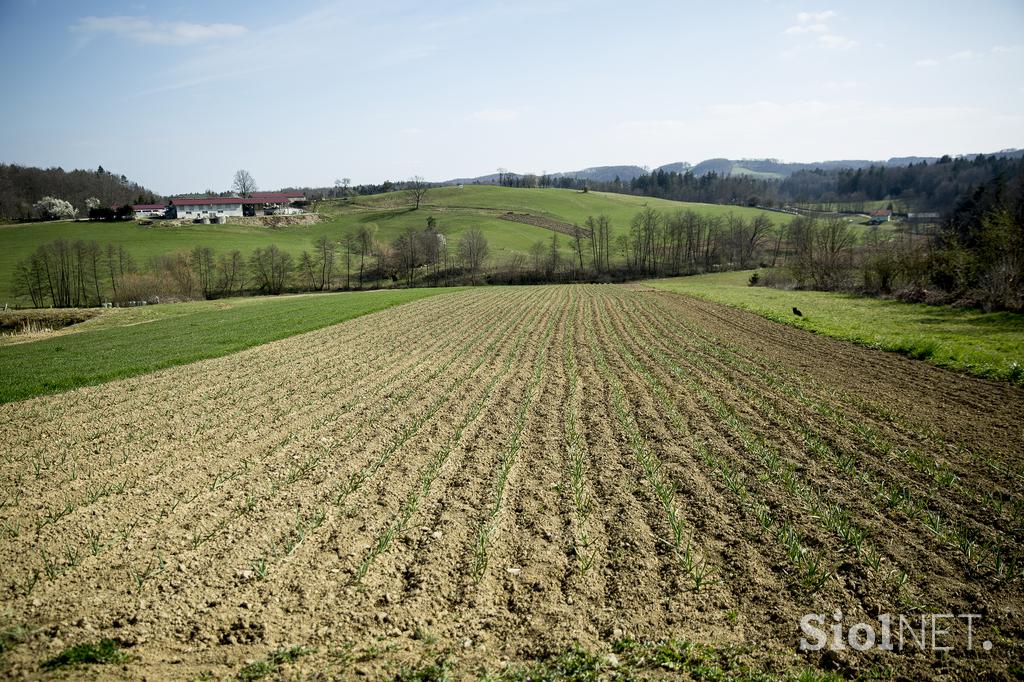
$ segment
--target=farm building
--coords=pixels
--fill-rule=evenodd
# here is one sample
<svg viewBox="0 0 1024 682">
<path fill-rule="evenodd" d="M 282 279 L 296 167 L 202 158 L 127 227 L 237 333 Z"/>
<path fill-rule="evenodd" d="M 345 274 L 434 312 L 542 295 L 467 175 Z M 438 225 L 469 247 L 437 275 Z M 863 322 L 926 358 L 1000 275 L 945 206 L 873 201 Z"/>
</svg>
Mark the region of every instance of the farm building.
<svg viewBox="0 0 1024 682">
<path fill-rule="evenodd" d="M 255 192 L 249 197 L 188 197 L 171 199 L 170 203 L 175 212 L 175 216 L 180 219 L 226 218 L 246 216 L 302 213 L 300 209 L 291 207 L 291 204 L 304 200 L 304 194 L 296 192 Z"/>
<path fill-rule="evenodd" d="M 294 203 L 306 200 L 304 194 L 300 192 L 254 192 L 249 195 L 253 199 L 262 199 L 270 203 L 279 204 L 283 202 L 288 203 Z"/>
<path fill-rule="evenodd" d="M 135 219 L 154 218 L 159 218 L 165 215 L 168 207 L 163 204 L 137 204 L 131 206 Z"/>
<path fill-rule="evenodd" d="M 182 219 L 194 219 L 224 217 L 241 217 L 243 213 L 243 203 L 248 200 L 237 197 L 195 197 L 193 198 L 182 198 L 170 199 L 171 206 L 177 218 Z"/>
<path fill-rule="evenodd" d="M 892 211 L 887 209 L 872 210 L 869 215 L 870 219 L 869 224 L 878 224 L 891 221 Z"/>
</svg>

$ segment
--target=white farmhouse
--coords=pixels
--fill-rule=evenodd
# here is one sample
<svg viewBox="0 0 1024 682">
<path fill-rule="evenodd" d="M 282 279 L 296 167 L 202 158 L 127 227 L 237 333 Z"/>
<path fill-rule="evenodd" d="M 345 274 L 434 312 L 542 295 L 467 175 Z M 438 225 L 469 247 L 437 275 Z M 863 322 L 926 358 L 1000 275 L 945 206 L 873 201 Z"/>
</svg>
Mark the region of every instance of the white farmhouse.
<svg viewBox="0 0 1024 682">
<path fill-rule="evenodd" d="M 177 219 L 195 220 L 225 218 L 274 214 L 276 210 L 286 214 L 301 213 L 300 209 L 290 205 L 304 200 L 302 193 L 292 192 L 255 192 L 249 197 L 213 197 L 207 196 L 174 198 L 169 201 Z"/>
<path fill-rule="evenodd" d="M 193 198 L 181 198 L 171 199 L 171 204 L 176 213 L 176 217 L 180 219 L 195 219 L 223 217 L 240 217 L 244 214 L 242 208 L 244 200 L 238 197 L 197 197 Z"/>
</svg>

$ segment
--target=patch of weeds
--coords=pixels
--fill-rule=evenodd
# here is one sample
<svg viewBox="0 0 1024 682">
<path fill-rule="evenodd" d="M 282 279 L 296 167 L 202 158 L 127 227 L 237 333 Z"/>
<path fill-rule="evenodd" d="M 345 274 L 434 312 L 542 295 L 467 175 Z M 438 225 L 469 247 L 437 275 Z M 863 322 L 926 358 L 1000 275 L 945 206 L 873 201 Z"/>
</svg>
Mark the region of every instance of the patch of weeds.
<svg viewBox="0 0 1024 682">
<path fill-rule="evenodd" d="M 602 658 L 580 648 L 576 648 L 529 666 L 508 668 L 498 674 L 497 679 L 512 682 L 543 682 L 552 681 L 588 682 L 602 679 L 601 673 L 606 663 Z"/>
<path fill-rule="evenodd" d="M 434 634 L 433 634 L 419 626 L 417 626 L 413 634 L 413 639 L 421 641 L 428 646 L 432 646 L 437 643 L 438 637 Z"/>
<path fill-rule="evenodd" d="M 0 656 L 21 644 L 26 640 L 28 632 L 23 626 L 13 626 L 3 629 L 0 633 Z"/>
<path fill-rule="evenodd" d="M 327 651 L 327 656 L 340 665 L 347 668 L 355 659 L 353 651 L 355 645 L 354 642 L 344 642 L 339 645 Z"/>
<path fill-rule="evenodd" d="M 247 682 L 259 680 L 272 674 L 277 671 L 278 667 L 266 661 L 257 661 L 242 668 L 237 675 L 238 679 Z"/>
<path fill-rule="evenodd" d="M 261 679 L 270 675 L 277 673 L 282 665 L 293 662 L 306 655 L 311 654 L 312 650 L 299 646 L 286 649 L 280 649 L 269 654 L 265 660 L 255 662 L 245 666 L 239 671 L 237 678 L 244 682 L 250 682 Z"/>
<path fill-rule="evenodd" d="M 939 343 L 933 340 L 921 340 L 919 341 L 912 341 L 903 345 L 901 349 L 908 357 L 918 360 L 926 360 L 932 357 L 939 349 Z"/>
<path fill-rule="evenodd" d="M 371 644 L 355 655 L 355 662 L 368 662 L 383 656 L 396 648 L 395 644 L 387 644 L 382 646 Z"/>
<path fill-rule="evenodd" d="M 451 679 L 447 662 L 444 658 L 440 658 L 432 663 L 411 667 L 402 667 L 393 679 L 396 682 L 446 682 Z"/>
<path fill-rule="evenodd" d="M 42 664 L 42 668 L 48 670 L 87 664 L 120 664 L 130 660 L 130 656 L 121 650 L 118 643 L 112 639 L 103 639 L 97 644 L 84 643 L 67 648 L 55 657 L 49 659 Z"/>
<path fill-rule="evenodd" d="M 794 680 L 802 682 L 830 682 L 843 679 L 833 673 L 810 668 L 780 670 L 753 668 L 741 660 L 742 650 L 732 646 L 716 647 L 679 640 L 664 640 L 653 642 L 641 642 L 627 639 L 614 643 L 613 650 L 620 658 L 620 669 L 623 673 L 656 670 L 682 674 L 687 678 L 706 680 L 745 680 L 753 682 L 767 682 L 777 680 Z"/>
</svg>

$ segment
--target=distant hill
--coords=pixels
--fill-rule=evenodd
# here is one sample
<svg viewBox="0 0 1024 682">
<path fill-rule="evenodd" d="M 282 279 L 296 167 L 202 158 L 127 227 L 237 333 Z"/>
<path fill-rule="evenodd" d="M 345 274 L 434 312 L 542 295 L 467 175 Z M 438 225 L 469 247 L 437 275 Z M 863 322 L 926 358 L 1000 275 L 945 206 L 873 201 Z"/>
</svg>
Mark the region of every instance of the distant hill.
<svg viewBox="0 0 1024 682">
<path fill-rule="evenodd" d="M 719 175 L 724 176 L 729 175 L 735 162 L 731 160 L 723 158 L 715 158 L 702 161 L 691 168 L 691 171 L 694 175 L 699 176 L 705 175 L 713 172 Z"/>
<path fill-rule="evenodd" d="M 660 170 L 667 173 L 670 172 L 683 173 L 693 168 L 689 162 L 675 162 L 673 163 L 665 164 L 655 169 L 656 170 Z"/>
<path fill-rule="evenodd" d="M 847 159 L 803 163 L 797 162 L 782 162 L 776 159 L 741 159 L 735 160 L 719 158 L 702 161 L 691 169 L 694 175 L 701 176 L 713 171 L 719 175 L 727 176 L 735 174 L 748 175 L 764 179 L 773 178 L 782 179 L 800 171 L 817 170 L 859 169 L 873 166 L 894 167 L 903 167 L 924 162 L 931 164 L 937 161 L 941 157 L 908 156 L 906 157 L 893 157 L 887 160 Z M 1004 158 L 1020 158 L 1024 153 L 1023 149 L 1005 149 L 998 152 L 983 155 Z M 974 153 L 961 156 L 972 161 L 981 154 Z M 669 167 L 660 167 L 668 173 Z"/>
<path fill-rule="evenodd" d="M 941 157 L 908 156 L 904 157 L 893 157 L 887 160 L 848 159 L 811 162 L 783 162 L 776 159 L 739 159 L 717 158 L 707 159 L 694 165 L 687 162 L 674 162 L 657 167 L 653 171 L 684 173 L 688 170 L 698 177 L 713 172 L 720 176 L 745 175 L 761 179 L 783 179 L 801 171 L 816 170 L 861 169 L 873 166 L 900 167 L 923 162 L 933 163 Z M 546 174 L 552 178 L 572 178 L 597 182 L 613 182 L 617 176 L 624 183 L 650 172 L 644 167 L 633 165 L 612 166 L 597 166 L 574 171 L 566 171 Z M 439 183 L 443 185 L 466 184 L 498 184 L 500 178 L 496 173 L 470 178 L 459 178 Z M 1020 158 L 1024 155 L 1024 149 L 1004 149 L 984 156 Z M 974 153 L 961 156 L 969 160 L 976 158 L 979 154 Z M 523 178 L 525 174 L 509 173 L 512 178 Z"/>
<path fill-rule="evenodd" d="M 612 182 L 617 178 L 623 182 L 628 182 L 634 178 L 644 175 L 649 171 L 640 166 L 624 165 L 606 166 L 592 167 L 574 171 L 566 171 L 546 174 L 551 178 L 569 178 L 594 181 L 595 182 Z M 468 178 L 458 178 L 438 183 L 444 185 L 469 184 L 499 184 L 499 177 L 497 173 Z M 517 179 L 522 178 L 527 174 L 513 173 L 506 174 Z"/>
<path fill-rule="evenodd" d="M 617 178 L 623 182 L 627 182 L 636 177 L 646 174 L 647 170 L 639 166 L 629 165 L 619 165 L 617 166 L 607 166 L 591 167 L 576 171 L 554 173 L 549 175 L 556 178 L 565 177 L 590 180 L 597 182 L 612 182 Z"/>
</svg>

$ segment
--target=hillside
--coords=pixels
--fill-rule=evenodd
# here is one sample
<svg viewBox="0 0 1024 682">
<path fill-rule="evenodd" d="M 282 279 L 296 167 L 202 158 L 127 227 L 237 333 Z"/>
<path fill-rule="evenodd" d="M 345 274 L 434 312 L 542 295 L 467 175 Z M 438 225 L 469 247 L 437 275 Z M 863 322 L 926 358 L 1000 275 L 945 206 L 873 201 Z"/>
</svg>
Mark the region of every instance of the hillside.
<svg viewBox="0 0 1024 682">
<path fill-rule="evenodd" d="M 873 166 L 892 168 L 904 167 L 925 162 L 933 164 L 941 157 L 929 156 L 890 157 L 886 160 L 844 159 L 807 162 L 785 162 L 771 158 L 746 158 L 742 159 L 710 158 L 693 165 L 684 161 L 664 164 L 657 167 L 652 171 L 683 173 L 690 171 L 697 177 L 713 172 L 722 177 L 733 175 L 749 176 L 761 180 L 780 180 L 802 171 L 853 169 L 866 169 Z M 593 166 L 579 170 L 547 173 L 545 177 L 553 179 L 567 178 L 591 181 L 597 183 L 612 183 L 616 178 L 625 183 L 635 178 L 647 175 L 651 172 L 638 165 Z M 955 157 L 971 161 L 980 156 L 1000 158 L 1024 158 L 1024 150 L 1011 148 L 984 154 L 972 153 Z M 439 183 L 443 185 L 466 184 L 499 184 L 499 177 L 497 173 L 473 177 L 458 178 Z M 526 177 L 519 173 L 508 173 L 506 177 L 521 178 Z"/>
<path fill-rule="evenodd" d="M 0 304 L 10 300 L 12 277 L 16 262 L 29 256 L 39 245 L 59 238 L 88 240 L 125 246 L 136 262 L 143 266 L 152 258 L 164 253 L 186 251 L 196 246 L 208 246 L 221 253 L 237 249 L 246 255 L 256 248 L 274 244 L 296 255 L 309 248 L 320 234 L 337 239 L 367 223 L 376 226 L 378 239 L 391 241 L 410 228 L 423 229 L 429 216 L 436 220 L 438 229 L 453 242 L 469 228 L 480 227 L 488 239 L 492 260 L 500 262 L 515 252 L 525 254 L 534 243 L 551 239 L 552 232 L 544 228 L 500 219 L 505 212 L 527 213 L 570 224 L 582 224 L 589 215 L 606 214 L 612 221 L 613 234 L 626 230 L 633 216 L 646 206 L 669 213 L 690 208 L 703 214 L 724 215 L 731 213 L 748 217 L 761 212 L 757 209 L 705 204 L 696 204 L 619 194 L 552 189 L 521 189 L 493 186 L 440 187 L 430 191 L 420 209 L 414 211 L 407 191 L 356 197 L 349 202 L 334 200 L 320 202 L 317 208 L 326 220 L 311 226 L 269 229 L 239 225 L 138 226 L 135 222 L 119 223 L 56 222 L 0 226 Z M 775 223 L 789 219 L 780 213 L 767 213 Z M 569 255 L 569 238 L 560 234 L 564 252 Z"/>
<path fill-rule="evenodd" d="M 153 203 L 158 195 L 123 175 L 110 172 L 100 167 L 96 170 L 78 170 L 66 171 L 61 168 L 51 168 L 47 169 L 9 164 L 0 164 L 0 220 L 24 220 L 32 217 L 32 206 L 45 196 L 53 196 L 70 202 L 81 216 L 87 216 L 86 199 L 97 198 L 101 206 L 109 207 L 131 203 Z"/>
</svg>

